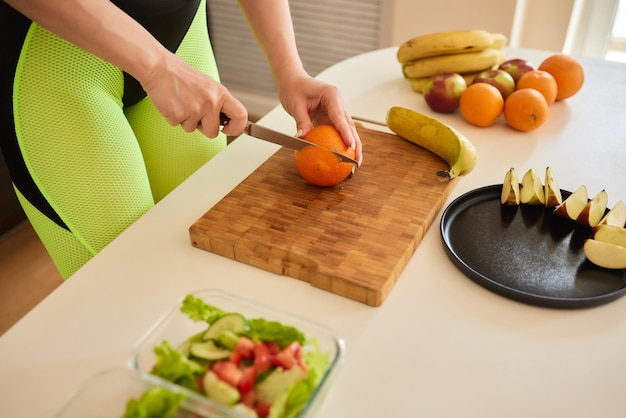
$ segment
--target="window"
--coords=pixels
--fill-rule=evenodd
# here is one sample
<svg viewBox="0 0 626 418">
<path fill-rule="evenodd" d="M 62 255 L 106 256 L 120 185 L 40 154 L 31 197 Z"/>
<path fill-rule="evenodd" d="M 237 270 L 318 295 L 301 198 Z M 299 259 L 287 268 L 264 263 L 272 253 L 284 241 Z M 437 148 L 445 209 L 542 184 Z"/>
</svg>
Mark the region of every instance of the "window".
<svg viewBox="0 0 626 418">
<path fill-rule="evenodd" d="M 626 64 L 626 1 L 621 0 L 618 4 L 616 13 L 612 28 L 610 41 L 606 55 L 606 59 L 614 61 L 625 62 Z"/>
</svg>

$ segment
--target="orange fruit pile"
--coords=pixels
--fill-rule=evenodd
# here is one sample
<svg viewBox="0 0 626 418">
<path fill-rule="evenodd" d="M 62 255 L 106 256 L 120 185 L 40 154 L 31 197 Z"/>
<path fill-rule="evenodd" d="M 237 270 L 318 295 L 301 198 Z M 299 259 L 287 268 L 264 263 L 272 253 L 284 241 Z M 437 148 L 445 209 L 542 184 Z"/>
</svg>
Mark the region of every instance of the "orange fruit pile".
<svg viewBox="0 0 626 418">
<path fill-rule="evenodd" d="M 354 159 L 355 157 L 355 151 L 344 143 L 338 131 L 332 125 L 320 125 L 313 128 L 303 139 L 316 144 L 319 146 L 307 146 L 295 153 L 295 162 L 296 168 L 299 173 L 305 180 L 314 185 L 327 187 L 337 185 L 347 178 L 352 172 L 354 164 L 342 161 L 331 151 L 335 151 Z"/>
<path fill-rule="evenodd" d="M 546 122 L 549 116 L 550 108 L 554 103 L 570 98 L 582 88 L 585 78 L 584 70 L 580 62 L 574 57 L 564 54 L 555 54 L 548 57 L 535 69 L 524 73 L 516 82 L 514 92 L 505 98 L 495 86 L 482 82 L 475 82 L 467 87 L 459 97 L 459 110 L 462 116 L 468 123 L 481 127 L 487 127 L 495 124 L 502 114 L 509 127 L 521 131 L 528 131 L 538 128 Z"/>
</svg>

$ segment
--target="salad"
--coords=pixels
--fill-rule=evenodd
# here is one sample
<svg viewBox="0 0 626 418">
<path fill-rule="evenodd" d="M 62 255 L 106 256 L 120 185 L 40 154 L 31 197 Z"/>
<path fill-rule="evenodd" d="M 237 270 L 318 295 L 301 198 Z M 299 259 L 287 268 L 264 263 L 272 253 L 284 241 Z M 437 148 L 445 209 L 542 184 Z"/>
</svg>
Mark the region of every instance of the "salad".
<svg viewBox="0 0 626 418">
<path fill-rule="evenodd" d="M 139 399 L 130 399 L 127 404 L 125 413 L 121 418 L 201 418 L 197 415 L 180 412 L 180 407 L 186 396 L 181 393 L 175 393 L 165 388 L 159 387 L 152 387 L 144 392 Z"/>
<path fill-rule="evenodd" d="M 186 295 L 180 310 L 193 321 L 206 323 L 207 327 L 201 332 L 191 336 L 175 348 L 166 340 L 154 347 L 156 361 L 150 373 L 207 397 L 215 402 L 231 407 L 242 415 L 257 418 L 292 418 L 298 416 L 316 390 L 329 366 L 329 354 L 322 352 L 318 343 L 314 338 L 307 338 L 300 330 L 277 321 L 271 321 L 261 318 L 246 318 L 238 312 L 227 312 L 215 306 L 210 305 L 194 295 Z"/>
</svg>

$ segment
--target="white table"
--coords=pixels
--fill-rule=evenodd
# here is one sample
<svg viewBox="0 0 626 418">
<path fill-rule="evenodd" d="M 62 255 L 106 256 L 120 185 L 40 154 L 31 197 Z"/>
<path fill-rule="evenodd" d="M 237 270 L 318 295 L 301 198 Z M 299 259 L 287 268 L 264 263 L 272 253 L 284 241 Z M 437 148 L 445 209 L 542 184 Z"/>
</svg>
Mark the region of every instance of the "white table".
<svg viewBox="0 0 626 418">
<path fill-rule="evenodd" d="M 467 278 L 446 257 L 436 219 L 382 307 L 373 308 L 324 291 L 288 277 L 279 276 L 190 246 L 187 228 L 278 149 L 274 145 L 244 136 L 237 140 L 148 213 L 0 338 L 0 417 L 46 417 L 56 411 L 71 392 L 98 371 L 126 365 L 131 347 L 177 299 L 194 290 L 216 287 L 329 325 L 346 341 L 346 360 L 319 412 L 319 417 L 604 417 L 626 417 L 626 403 L 622 402 L 626 372 L 626 297 L 597 308 L 581 310 L 552 310 L 518 303 L 488 291 Z M 534 132 L 518 133 L 502 124 L 487 129 L 471 127 L 458 114 L 436 116 L 463 131 L 479 149 L 479 163 L 475 171 L 458 183 L 449 201 L 474 188 L 500 182 L 509 166 L 523 172 L 532 166 L 541 172 L 550 164 L 562 188 L 572 190 L 584 183 L 592 194 L 605 187 L 609 195 L 609 206 L 626 197 L 626 65 L 585 58 L 586 84 L 577 96 L 553 106 L 547 124 Z M 395 47 L 358 56 L 333 66 L 318 77 L 340 86 L 352 115 L 382 121 L 389 106 L 398 104 L 429 113 L 421 97 L 410 90 L 395 59 Z M 292 135 L 295 129 L 291 119 L 278 107 L 260 121 Z M 508 57 L 524 57 L 538 64 L 547 52 L 510 50 Z"/>
</svg>

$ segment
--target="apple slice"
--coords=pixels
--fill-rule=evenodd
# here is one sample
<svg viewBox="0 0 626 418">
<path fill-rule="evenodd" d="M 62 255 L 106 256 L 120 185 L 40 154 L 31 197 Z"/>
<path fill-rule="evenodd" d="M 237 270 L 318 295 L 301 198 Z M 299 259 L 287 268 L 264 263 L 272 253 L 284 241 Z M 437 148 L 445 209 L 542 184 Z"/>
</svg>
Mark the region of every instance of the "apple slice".
<svg viewBox="0 0 626 418">
<path fill-rule="evenodd" d="M 626 204 L 620 200 L 610 210 L 601 220 L 598 225 L 611 225 L 620 227 L 624 227 L 626 223 Z"/>
<path fill-rule="evenodd" d="M 602 190 L 588 201 L 576 219 L 576 222 L 583 225 L 592 227 L 597 225 L 603 217 L 606 210 L 608 199 L 608 193 L 604 190 Z"/>
<path fill-rule="evenodd" d="M 577 189 L 568 197 L 564 200 L 562 204 L 558 206 L 554 209 L 554 213 L 565 218 L 576 220 L 581 212 L 586 205 L 588 200 L 588 195 L 587 191 L 586 186 L 582 185 Z"/>
<path fill-rule="evenodd" d="M 626 269 L 626 247 L 592 239 L 586 239 L 583 248 L 584 253 L 588 260 L 594 264 L 601 267 L 611 269 Z"/>
<path fill-rule="evenodd" d="M 521 182 L 520 199 L 521 203 L 532 205 L 545 205 L 545 192 L 541 180 L 534 170 L 531 167 L 524 175 Z"/>
<path fill-rule="evenodd" d="M 504 179 L 502 188 L 501 197 L 501 203 L 504 205 L 515 206 L 520 204 L 520 186 L 518 177 L 516 172 L 514 168 L 510 168 L 507 172 Z"/>
<path fill-rule="evenodd" d="M 545 194 L 545 207 L 550 208 L 556 207 L 561 204 L 563 200 L 561 191 L 559 187 L 551 167 L 547 167 L 545 174 L 545 184 L 544 188 Z"/>
<path fill-rule="evenodd" d="M 594 229 L 593 238 L 595 240 L 613 244 L 626 247 L 626 228 L 609 225 L 601 225 Z"/>
</svg>

